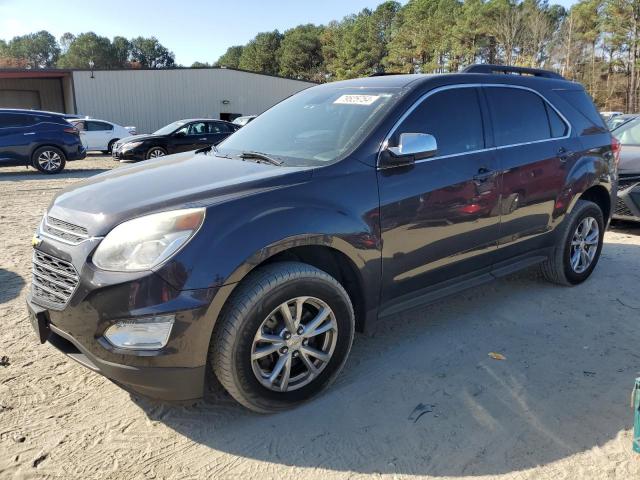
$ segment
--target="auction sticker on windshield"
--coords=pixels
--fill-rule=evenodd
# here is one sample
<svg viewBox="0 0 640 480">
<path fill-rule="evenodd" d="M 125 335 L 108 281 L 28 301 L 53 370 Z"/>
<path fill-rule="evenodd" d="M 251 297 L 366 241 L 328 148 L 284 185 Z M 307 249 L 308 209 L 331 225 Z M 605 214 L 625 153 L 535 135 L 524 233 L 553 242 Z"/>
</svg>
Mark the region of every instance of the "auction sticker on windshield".
<svg viewBox="0 0 640 480">
<path fill-rule="evenodd" d="M 346 94 L 341 96 L 332 103 L 337 104 L 362 105 L 367 106 L 372 104 L 381 97 L 378 95 L 349 94 Z"/>
</svg>

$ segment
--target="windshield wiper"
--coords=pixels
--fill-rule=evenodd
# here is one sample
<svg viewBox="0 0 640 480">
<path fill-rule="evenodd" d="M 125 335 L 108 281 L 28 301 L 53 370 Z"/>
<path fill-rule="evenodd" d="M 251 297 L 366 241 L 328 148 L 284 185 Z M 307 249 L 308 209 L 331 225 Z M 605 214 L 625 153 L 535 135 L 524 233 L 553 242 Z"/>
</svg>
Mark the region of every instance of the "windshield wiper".
<svg viewBox="0 0 640 480">
<path fill-rule="evenodd" d="M 266 154 L 260 152 L 250 151 L 240 153 L 239 157 L 246 160 L 255 160 L 262 161 L 278 166 L 280 166 L 284 163 L 280 160 L 278 160 Z"/>
</svg>

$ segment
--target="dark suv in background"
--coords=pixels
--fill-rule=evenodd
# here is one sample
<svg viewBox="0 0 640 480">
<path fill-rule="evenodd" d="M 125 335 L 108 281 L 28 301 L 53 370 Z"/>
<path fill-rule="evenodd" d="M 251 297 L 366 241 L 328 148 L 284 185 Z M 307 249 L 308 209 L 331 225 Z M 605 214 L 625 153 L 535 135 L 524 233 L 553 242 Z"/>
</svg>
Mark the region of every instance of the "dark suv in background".
<svg viewBox="0 0 640 480">
<path fill-rule="evenodd" d="M 295 406 L 319 393 L 332 382 L 347 360 L 355 333 L 372 321 L 392 322 L 396 314 L 535 264 L 548 280 L 567 287 L 585 281 L 597 265 L 616 192 L 616 145 L 584 88 L 551 72 L 484 65 L 459 74 L 382 76 L 329 83 L 309 88 L 281 102 L 208 151 L 188 152 L 108 172 L 70 187 L 53 199 L 34 238 L 32 290 L 27 303 L 39 340 L 50 342 L 75 360 L 133 390 L 160 399 L 200 398 L 206 378 L 214 375 L 235 399 L 257 412 L 271 412 Z"/>
<path fill-rule="evenodd" d="M 44 173 L 53 174 L 63 170 L 67 161 L 83 159 L 86 155 L 86 151 L 81 142 L 78 130 L 67 121 L 62 114 L 30 110 L 10 109 L 0 109 L 0 166 L 32 166 Z"/>
</svg>

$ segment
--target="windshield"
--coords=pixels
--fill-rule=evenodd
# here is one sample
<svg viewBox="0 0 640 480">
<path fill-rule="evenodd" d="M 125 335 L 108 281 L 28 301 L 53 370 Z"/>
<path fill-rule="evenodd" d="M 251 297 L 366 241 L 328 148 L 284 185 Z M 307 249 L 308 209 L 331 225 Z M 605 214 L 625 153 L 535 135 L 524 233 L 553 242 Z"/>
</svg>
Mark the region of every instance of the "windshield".
<svg viewBox="0 0 640 480">
<path fill-rule="evenodd" d="M 628 122 L 633 120 L 633 119 L 637 117 L 631 116 L 627 116 L 619 115 L 611 118 L 607 121 L 607 125 L 611 131 Z"/>
<path fill-rule="evenodd" d="M 636 119 L 623 124 L 613 131 L 612 134 L 619 140 L 622 145 L 640 145 L 640 119 Z"/>
<path fill-rule="evenodd" d="M 167 135 L 173 132 L 178 128 L 186 123 L 187 122 L 181 121 L 176 121 L 161 128 L 153 133 L 155 135 Z"/>
<path fill-rule="evenodd" d="M 229 137 L 217 147 L 221 154 L 239 155 L 243 152 L 259 152 L 279 159 L 289 165 L 320 165 L 339 160 L 352 151 L 364 138 L 396 100 L 399 90 L 387 89 L 369 89 L 340 87 L 329 84 L 308 89 L 285 100 L 259 116 Z"/>
</svg>

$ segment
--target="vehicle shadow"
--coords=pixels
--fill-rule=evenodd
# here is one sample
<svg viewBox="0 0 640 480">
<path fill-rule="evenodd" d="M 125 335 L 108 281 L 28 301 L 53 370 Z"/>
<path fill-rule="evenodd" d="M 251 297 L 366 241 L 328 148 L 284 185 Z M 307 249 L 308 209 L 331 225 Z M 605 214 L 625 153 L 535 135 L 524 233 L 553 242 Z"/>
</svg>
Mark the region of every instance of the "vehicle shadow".
<svg viewBox="0 0 640 480">
<path fill-rule="evenodd" d="M 195 442 L 232 455 L 281 464 L 346 472 L 452 476 L 494 475 L 533 468 L 606 444 L 633 424 L 628 397 L 640 367 L 637 322 L 640 304 L 635 292 L 640 261 L 640 249 L 637 245 L 606 243 L 600 264 L 591 279 L 578 287 L 566 288 L 545 283 L 532 269 L 377 324 L 368 335 L 358 335 L 344 372 L 323 396 L 292 411 L 266 416 L 256 415 L 235 404 L 219 387 L 214 387 L 207 401 L 188 407 L 167 406 L 140 399 L 136 400 L 150 419 L 161 422 Z M 507 357 L 501 361 L 487 356 L 492 351 Z"/>
<path fill-rule="evenodd" d="M 0 172 L 0 182 L 5 181 L 23 181 L 27 180 L 40 181 L 46 181 L 55 178 L 56 180 L 69 179 L 81 179 L 88 178 L 93 176 L 111 170 L 107 168 L 100 168 L 88 169 L 78 168 L 76 169 L 66 169 L 54 176 L 44 174 L 34 169 L 16 171 Z"/>
<path fill-rule="evenodd" d="M 25 283 L 22 277 L 16 273 L 2 268 L 0 268 L 0 285 L 2 286 L 0 289 L 0 304 L 7 302 L 19 296 Z"/>
</svg>

